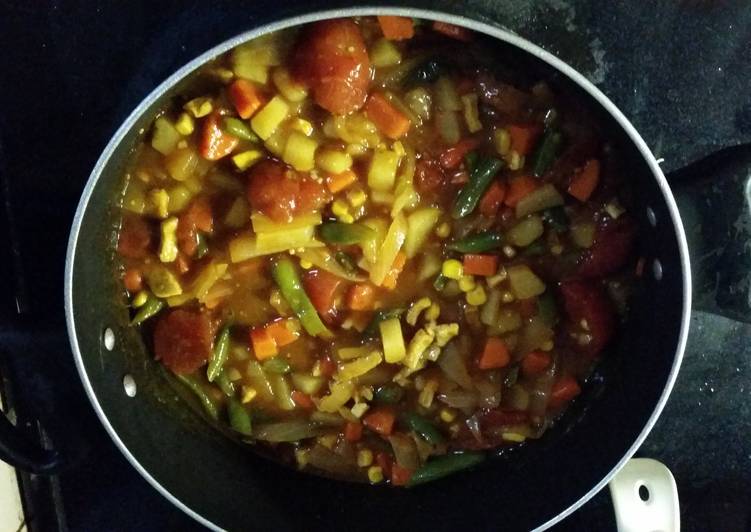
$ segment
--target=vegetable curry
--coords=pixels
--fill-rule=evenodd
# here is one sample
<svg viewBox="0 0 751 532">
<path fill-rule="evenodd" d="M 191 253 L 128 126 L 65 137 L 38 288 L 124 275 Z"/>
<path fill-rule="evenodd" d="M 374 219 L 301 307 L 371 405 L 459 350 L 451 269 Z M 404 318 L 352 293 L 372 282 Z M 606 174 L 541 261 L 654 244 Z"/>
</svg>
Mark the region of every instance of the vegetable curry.
<svg viewBox="0 0 751 532">
<path fill-rule="evenodd" d="M 582 389 L 583 383 L 616 331 L 633 275 L 632 246 L 636 228 L 628 214 L 618 155 L 593 118 L 569 96 L 504 64 L 480 36 L 450 24 L 384 16 L 322 21 L 262 37 L 242 45 L 198 71 L 192 88 L 160 113 L 134 153 L 119 210 L 118 269 L 132 309 L 132 326 L 140 328 L 154 355 L 199 401 L 208 416 L 243 440 L 265 446 L 282 461 L 333 477 L 405 487 L 429 481 L 480 462 L 487 452 L 539 438 Z"/>
</svg>

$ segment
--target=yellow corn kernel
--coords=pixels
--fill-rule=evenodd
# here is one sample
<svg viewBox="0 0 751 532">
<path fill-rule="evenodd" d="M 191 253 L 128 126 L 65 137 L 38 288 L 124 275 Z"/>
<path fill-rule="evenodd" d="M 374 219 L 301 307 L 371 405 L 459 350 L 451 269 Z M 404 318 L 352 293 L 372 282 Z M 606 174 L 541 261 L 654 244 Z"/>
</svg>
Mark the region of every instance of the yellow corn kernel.
<svg viewBox="0 0 751 532">
<path fill-rule="evenodd" d="M 314 166 L 315 152 L 317 148 L 317 142 L 314 140 L 297 131 L 293 131 L 288 138 L 282 159 L 298 171 L 310 171 Z"/>
<path fill-rule="evenodd" d="M 313 266 L 312 262 L 302 259 L 300 261 L 300 267 L 307 270 L 308 269 L 309 269 Z"/>
<path fill-rule="evenodd" d="M 522 434 L 511 432 L 503 432 L 501 435 L 502 439 L 507 441 L 516 442 L 520 443 L 525 441 L 526 437 Z"/>
<path fill-rule="evenodd" d="M 348 204 L 339 199 L 333 202 L 331 208 L 334 215 L 338 220 L 344 223 L 354 223 L 354 218 L 349 211 Z"/>
<path fill-rule="evenodd" d="M 308 93 L 307 88 L 295 82 L 287 69 L 283 67 L 279 67 L 274 70 L 272 77 L 274 84 L 279 91 L 285 98 L 291 102 L 298 102 L 304 100 Z"/>
<path fill-rule="evenodd" d="M 501 296 L 502 302 L 505 303 L 511 303 L 511 302 L 515 301 L 515 297 L 513 293 L 510 291 L 504 291 Z"/>
<path fill-rule="evenodd" d="M 486 292 L 482 286 L 478 286 L 466 294 L 466 299 L 467 303 L 473 306 L 479 306 L 484 304 L 487 300 Z"/>
<path fill-rule="evenodd" d="M 509 132 L 505 129 L 497 129 L 494 133 L 494 141 L 496 149 L 499 155 L 505 156 L 510 152 L 511 141 Z"/>
<path fill-rule="evenodd" d="M 470 275 L 463 275 L 459 280 L 459 287 L 462 292 L 469 292 L 476 288 L 476 283 L 474 277 Z"/>
<path fill-rule="evenodd" d="M 154 189 L 149 192 L 149 200 L 157 217 L 164 219 L 168 216 L 169 212 L 168 208 L 169 204 L 169 195 L 165 189 L 160 188 L 158 189 Z"/>
<path fill-rule="evenodd" d="M 250 386 L 242 386 L 242 396 L 241 401 L 245 404 L 249 403 L 256 397 L 258 393 L 256 389 Z"/>
<path fill-rule="evenodd" d="M 373 462 L 373 453 L 368 449 L 361 449 L 357 455 L 357 465 L 360 467 L 369 467 Z"/>
<path fill-rule="evenodd" d="M 454 421 L 457 417 L 457 413 L 453 409 L 447 408 L 442 408 L 439 413 L 440 419 L 446 423 L 450 423 Z"/>
<path fill-rule="evenodd" d="M 379 466 L 370 466 L 367 473 L 370 484 L 376 484 L 381 482 L 384 480 L 383 469 Z"/>
<path fill-rule="evenodd" d="M 317 438 L 317 442 L 321 445 L 331 450 L 336 443 L 338 437 L 336 434 L 325 434 Z"/>
<path fill-rule="evenodd" d="M 263 153 L 258 150 L 247 150 L 232 156 L 232 160 L 236 167 L 240 170 L 245 170 L 249 168 L 253 165 L 259 160 L 263 157 Z"/>
<path fill-rule="evenodd" d="M 447 222 L 443 222 L 436 228 L 435 233 L 439 238 L 446 238 L 450 235 L 451 231 L 451 225 Z"/>
<path fill-rule="evenodd" d="M 350 154 L 338 150 L 326 149 L 319 152 L 316 157 L 316 160 L 318 167 L 327 172 L 334 174 L 341 174 L 352 167 L 353 161 Z"/>
<path fill-rule="evenodd" d="M 199 97 L 191 100 L 182 107 L 196 118 L 204 117 L 211 113 L 213 109 L 213 105 L 211 99 L 206 97 Z"/>
<path fill-rule="evenodd" d="M 355 404 L 350 410 L 352 414 L 358 419 L 362 417 L 369 408 L 369 404 L 362 402 Z"/>
<path fill-rule="evenodd" d="M 275 96 L 262 108 L 254 115 L 251 121 L 251 127 L 256 134 L 264 141 L 270 138 L 280 125 L 286 118 L 289 112 L 289 106 L 281 97 Z"/>
<path fill-rule="evenodd" d="M 424 316 L 425 320 L 430 321 L 436 321 L 440 315 L 440 306 L 436 303 L 432 303 L 430 307 L 425 312 Z"/>
<path fill-rule="evenodd" d="M 308 121 L 304 119 L 299 118 L 295 118 L 289 122 L 289 126 L 291 130 L 294 130 L 299 132 L 306 136 L 312 135 L 314 129 L 312 124 Z"/>
<path fill-rule="evenodd" d="M 449 259 L 443 262 L 441 271 L 444 276 L 450 279 L 458 280 L 462 278 L 463 274 L 463 266 L 461 262 L 455 259 Z"/>
<path fill-rule="evenodd" d="M 550 351 L 554 348 L 554 344 L 552 340 L 547 340 L 542 344 L 541 349 L 544 351 Z"/>
<path fill-rule="evenodd" d="M 135 295 L 134 299 L 133 297 L 132 304 L 133 308 L 138 308 L 144 305 L 148 299 L 149 294 L 146 290 L 142 290 Z"/>
<path fill-rule="evenodd" d="M 432 301 L 427 297 L 423 297 L 412 304 L 406 314 L 406 320 L 408 324 L 412 325 L 416 325 L 418 319 L 423 310 L 430 308 Z"/>
<path fill-rule="evenodd" d="M 352 207 L 356 209 L 362 206 L 366 203 L 368 196 L 364 191 L 360 189 L 351 190 L 346 193 L 347 199 Z"/>
<path fill-rule="evenodd" d="M 194 131 L 195 127 L 195 122 L 192 116 L 186 112 L 182 112 L 175 123 L 175 128 L 181 135 L 186 136 L 190 135 Z"/>
<path fill-rule="evenodd" d="M 178 223 L 178 217 L 171 217 L 161 222 L 161 239 L 159 255 L 160 261 L 166 263 L 173 262 L 177 257 L 178 252 L 176 231 Z"/>
<path fill-rule="evenodd" d="M 392 145 L 392 149 L 400 158 L 405 156 L 406 155 L 406 151 L 401 141 L 395 141 Z"/>
</svg>

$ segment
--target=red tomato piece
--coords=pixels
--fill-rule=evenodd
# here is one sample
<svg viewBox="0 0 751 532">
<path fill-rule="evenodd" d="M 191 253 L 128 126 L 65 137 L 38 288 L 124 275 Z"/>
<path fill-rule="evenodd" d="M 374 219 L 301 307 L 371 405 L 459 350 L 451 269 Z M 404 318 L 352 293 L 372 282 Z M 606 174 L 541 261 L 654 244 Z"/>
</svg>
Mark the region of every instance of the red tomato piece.
<svg viewBox="0 0 751 532">
<path fill-rule="evenodd" d="M 211 352 L 213 336 L 213 327 L 208 317 L 203 313 L 178 309 L 172 311 L 158 321 L 154 333 L 154 346 L 155 358 L 176 374 L 186 374 L 194 372 L 207 362 Z"/>
<path fill-rule="evenodd" d="M 137 269 L 133 268 L 128 268 L 124 273 L 123 278 L 123 282 L 127 290 L 131 293 L 137 292 L 142 289 L 143 285 L 143 281 L 141 272 Z"/>
<path fill-rule="evenodd" d="M 434 193 L 441 189 L 446 184 L 446 177 L 441 167 L 433 160 L 422 158 L 416 162 L 416 185 L 419 192 L 428 193 Z"/>
<path fill-rule="evenodd" d="M 211 204 L 207 197 L 202 196 L 193 200 L 188 208 L 184 213 L 179 216 L 176 234 L 180 250 L 188 256 L 193 256 L 198 246 L 198 232 L 209 233 L 213 232 L 213 217 Z"/>
<path fill-rule="evenodd" d="M 146 256 L 150 249 L 152 236 L 150 227 L 146 221 L 138 216 L 128 215 L 123 217 L 121 229 L 119 235 L 117 250 L 120 255 L 124 257 L 136 259 L 142 258 Z"/>
<path fill-rule="evenodd" d="M 548 406 L 551 408 L 560 408 L 580 394 L 581 390 L 580 386 L 574 378 L 570 376 L 563 376 L 554 383 L 550 392 L 550 400 Z"/>
<path fill-rule="evenodd" d="M 391 477 L 391 481 L 392 485 L 397 486 L 403 486 L 407 485 L 412 476 L 413 472 L 412 470 L 402 467 L 395 462 L 392 464 Z"/>
<path fill-rule="evenodd" d="M 572 349 L 585 356 L 595 358 L 602 350 L 614 334 L 615 328 L 615 317 L 612 304 L 602 289 L 594 283 L 586 281 L 573 280 L 561 283 L 559 290 L 564 302 L 564 307 L 567 318 L 567 332 L 571 342 Z"/>
<path fill-rule="evenodd" d="M 636 228 L 630 220 L 622 217 L 617 220 L 610 220 L 599 225 L 592 247 L 583 253 L 577 269 L 578 275 L 585 277 L 599 277 L 613 273 L 623 267 L 631 254 L 636 236 Z"/>
<path fill-rule="evenodd" d="M 528 413 L 524 411 L 497 409 L 491 409 L 479 416 L 480 425 L 483 430 L 491 430 L 499 427 L 515 425 L 525 423 L 528 419 Z"/>
<path fill-rule="evenodd" d="M 239 139 L 223 131 L 220 126 L 221 116 L 216 112 L 210 115 L 205 119 L 201 135 L 199 150 L 201 154 L 205 159 L 214 161 L 222 158 L 230 154 L 239 143 Z"/>
<path fill-rule="evenodd" d="M 292 71 L 297 80 L 310 87 L 314 100 L 318 105 L 334 114 L 343 115 L 358 110 L 364 105 L 371 76 L 369 58 L 359 26 L 355 22 L 345 19 L 337 19 L 317 22 L 309 26 L 298 43 L 292 59 Z"/>
<path fill-rule="evenodd" d="M 339 277 L 324 270 L 313 269 L 306 272 L 303 277 L 303 283 L 305 291 L 316 309 L 322 318 L 330 320 L 336 317 L 337 311 L 336 307 L 337 299 L 336 297 L 340 287 L 344 281 Z"/>
</svg>

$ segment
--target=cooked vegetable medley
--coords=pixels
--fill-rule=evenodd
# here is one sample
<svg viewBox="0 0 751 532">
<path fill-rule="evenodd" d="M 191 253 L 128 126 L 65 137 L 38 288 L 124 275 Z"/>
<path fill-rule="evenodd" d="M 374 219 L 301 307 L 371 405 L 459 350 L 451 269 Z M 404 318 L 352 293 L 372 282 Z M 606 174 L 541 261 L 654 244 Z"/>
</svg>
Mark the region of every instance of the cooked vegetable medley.
<svg viewBox="0 0 751 532">
<path fill-rule="evenodd" d="M 134 156 L 126 181 L 117 249 L 135 327 L 141 327 L 155 357 L 196 396 L 208 416 L 246 440 L 262 443 L 283 460 L 336 477 L 403 486 L 426 482 L 478 464 L 487 450 L 539 438 L 580 391 L 585 378 L 615 332 L 633 274 L 631 250 L 636 228 L 628 215 L 617 154 L 588 113 L 571 97 L 501 61 L 481 36 L 448 24 L 386 16 L 323 21 L 258 38 L 231 51 L 196 73 L 193 89 L 157 116 Z"/>
</svg>

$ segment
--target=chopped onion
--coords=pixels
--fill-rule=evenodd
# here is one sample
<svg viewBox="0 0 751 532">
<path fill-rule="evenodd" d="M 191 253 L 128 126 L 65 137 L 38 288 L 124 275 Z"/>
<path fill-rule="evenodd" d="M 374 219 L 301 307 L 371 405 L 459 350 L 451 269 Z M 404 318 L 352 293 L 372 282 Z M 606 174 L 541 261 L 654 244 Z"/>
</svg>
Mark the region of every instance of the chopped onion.
<svg viewBox="0 0 751 532">
<path fill-rule="evenodd" d="M 446 376 L 464 388 L 470 390 L 474 388 L 473 382 L 467 370 L 466 364 L 464 359 L 459 352 L 455 342 L 451 342 L 445 346 L 438 361 L 438 365 Z"/>
<path fill-rule="evenodd" d="M 468 428 L 472 434 L 479 443 L 483 443 L 483 439 L 480 426 L 479 420 L 475 414 L 466 420 L 466 424 Z"/>
<path fill-rule="evenodd" d="M 319 424 L 306 420 L 297 419 L 299 420 L 293 420 L 269 423 L 255 426 L 253 432 L 253 437 L 259 440 L 274 442 L 292 442 L 320 435 L 324 430 Z"/>
<path fill-rule="evenodd" d="M 476 408 L 478 400 L 477 393 L 461 389 L 455 389 L 455 390 L 440 394 L 438 399 L 453 408 L 459 409 L 463 411 L 471 411 Z"/>
<path fill-rule="evenodd" d="M 396 433 L 392 435 L 388 438 L 394 452 L 397 463 L 402 467 L 413 470 L 417 469 L 419 467 L 420 463 L 416 446 L 412 438 L 403 434 Z"/>
<path fill-rule="evenodd" d="M 351 478 L 363 476 L 363 471 L 359 469 L 353 461 L 347 460 L 341 456 L 321 445 L 315 445 L 310 451 L 307 456 L 308 464 L 323 471 L 331 473 L 340 476 Z"/>
<path fill-rule="evenodd" d="M 501 388 L 500 383 L 497 384 L 483 379 L 476 382 L 476 386 L 479 397 L 479 406 L 482 408 L 496 408 L 499 406 L 501 399 Z"/>
</svg>

